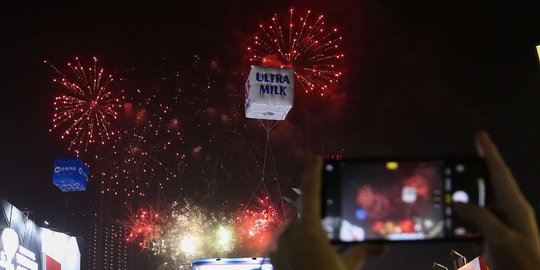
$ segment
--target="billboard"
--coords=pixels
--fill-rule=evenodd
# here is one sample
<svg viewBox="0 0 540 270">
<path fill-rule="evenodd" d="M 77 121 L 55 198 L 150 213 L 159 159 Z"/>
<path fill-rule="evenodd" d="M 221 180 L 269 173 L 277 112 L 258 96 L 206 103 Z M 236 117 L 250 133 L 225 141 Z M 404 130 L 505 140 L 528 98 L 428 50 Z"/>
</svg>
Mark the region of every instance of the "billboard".
<svg viewBox="0 0 540 270">
<path fill-rule="evenodd" d="M 80 254 L 76 238 L 62 233 L 39 227 L 24 213 L 5 200 L 0 199 L 2 215 L 0 218 L 0 270 L 80 270 Z"/>
</svg>

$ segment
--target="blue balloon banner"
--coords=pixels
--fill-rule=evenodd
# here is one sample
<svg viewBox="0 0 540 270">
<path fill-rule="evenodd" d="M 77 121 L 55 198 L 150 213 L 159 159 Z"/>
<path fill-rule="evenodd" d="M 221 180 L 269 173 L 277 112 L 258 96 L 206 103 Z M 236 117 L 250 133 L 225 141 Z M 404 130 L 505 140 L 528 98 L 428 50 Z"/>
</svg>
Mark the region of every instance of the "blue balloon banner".
<svg viewBox="0 0 540 270">
<path fill-rule="evenodd" d="M 82 191 L 86 191 L 87 185 L 89 170 L 82 160 L 78 158 L 64 158 L 62 159 L 56 159 L 54 163 L 53 184 L 60 188 L 63 192 Z"/>
</svg>

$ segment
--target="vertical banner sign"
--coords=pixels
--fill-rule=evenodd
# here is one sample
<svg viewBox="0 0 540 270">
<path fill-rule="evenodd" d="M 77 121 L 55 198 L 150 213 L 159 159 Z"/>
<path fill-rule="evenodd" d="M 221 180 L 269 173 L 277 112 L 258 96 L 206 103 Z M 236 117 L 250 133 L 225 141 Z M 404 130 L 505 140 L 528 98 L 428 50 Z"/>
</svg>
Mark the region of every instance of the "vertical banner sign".
<svg viewBox="0 0 540 270">
<path fill-rule="evenodd" d="M 271 120 L 284 120 L 287 114 L 293 105 L 294 95 L 294 79 L 293 70 L 285 68 L 261 66 L 253 66 L 246 82 L 245 113 L 247 118 L 251 118 Z"/>
<path fill-rule="evenodd" d="M 87 183 L 89 170 L 82 160 L 78 158 L 67 158 L 63 159 L 57 159 L 55 160 L 53 176 L 53 184 L 60 188 L 63 192 L 81 191 L 85 191 L 87 187 Z"/>
</svg>

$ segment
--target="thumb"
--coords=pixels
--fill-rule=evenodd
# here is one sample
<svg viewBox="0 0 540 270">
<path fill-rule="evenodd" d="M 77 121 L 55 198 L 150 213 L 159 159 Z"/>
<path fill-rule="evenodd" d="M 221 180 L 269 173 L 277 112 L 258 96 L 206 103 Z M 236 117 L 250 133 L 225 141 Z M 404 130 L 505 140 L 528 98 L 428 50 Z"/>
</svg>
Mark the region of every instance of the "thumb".
<svg viewBox="0 0 540 270">
<path fill-rule="evenodd" d="M 469 204 L 455 203 L 453 207 L 458 217 L 462 219 L 466 223 L 471 225 L 478 229 L 484 236 L 485 240 L 489 242 L 497 239 L 503 234 L 508 231 L 508 227 L 503 223 L 489 210 L 487 208 Z"/>
</svg>

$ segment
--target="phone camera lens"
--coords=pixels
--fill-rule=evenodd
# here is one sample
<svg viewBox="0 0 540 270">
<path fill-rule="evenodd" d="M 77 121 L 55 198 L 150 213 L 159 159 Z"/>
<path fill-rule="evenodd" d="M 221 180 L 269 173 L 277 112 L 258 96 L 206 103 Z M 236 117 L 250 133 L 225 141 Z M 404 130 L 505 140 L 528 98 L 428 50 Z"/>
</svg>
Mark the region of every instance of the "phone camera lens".
<svg viewBox="0 0 540 270">
<path fill-rule="evenodd" d="M 332 172 L 334 170 L 334 166 L 331 164 L 327 164 L 325 169 L 326 169 L 327 172 Z"/>
</svg>

